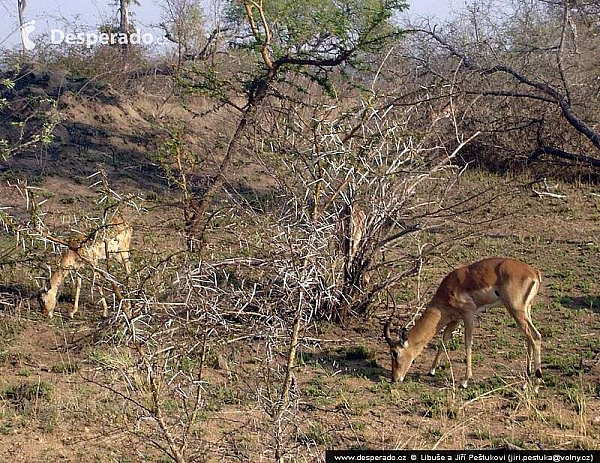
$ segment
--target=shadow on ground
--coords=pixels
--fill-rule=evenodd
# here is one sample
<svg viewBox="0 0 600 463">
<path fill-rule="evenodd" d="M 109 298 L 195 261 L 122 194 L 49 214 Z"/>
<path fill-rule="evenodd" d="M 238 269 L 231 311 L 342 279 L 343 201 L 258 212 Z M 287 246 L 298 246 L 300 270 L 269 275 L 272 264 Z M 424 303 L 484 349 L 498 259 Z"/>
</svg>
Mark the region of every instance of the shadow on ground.
<svg viewBox="0 0 600 463">
<path fill-rule="evenodd" d="M 24 284 L 0 284 L 0 294 L 8 295 L 16 297 L 20 299 L 24 299 L 31 298 L 37 295 L 38 290 Z"/>
<path fill-rule="evenodd" d="M 588 309 L 600 314 L 600 295 L 592 296 L 594 295 L 586 295 L 584 296 L 563 296 L 560 300 L 561 305 L 568 308 L 573 309 Z"/>
<path fill-rule="evenodd" d="M 363 355 L 352 348 L 343 348 L 336 351 L 328 351 L 315 353 L 303 351 L 298 354 L 300 362 L 306 364 L 319 365 L 332 374 L 338 372 L 345 375 L 357 377 L 363 377 L 375 382 L 380 382 L 383 377 L 389 377 L 389 370 L 380 366 L 378 361 L 368 355 Z"/>
</svg>

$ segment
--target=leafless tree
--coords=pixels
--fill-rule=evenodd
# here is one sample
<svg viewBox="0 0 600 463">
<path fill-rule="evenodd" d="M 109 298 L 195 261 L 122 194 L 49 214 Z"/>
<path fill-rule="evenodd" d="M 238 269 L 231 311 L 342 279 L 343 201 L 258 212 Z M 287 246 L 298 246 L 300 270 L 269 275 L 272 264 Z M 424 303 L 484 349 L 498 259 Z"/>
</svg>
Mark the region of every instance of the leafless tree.
<svg viewBox="0 0 600 463">
<path fill-rule="evenodd" d="M 118 8 L 119 14 L 119 25 L 120 31 L 126 34 L 131 34 L 133 27 L 131 21 L 131 14 L 130 10 L 131 4 L 137 4 L 137 0 L 119 0 Z"/>
<path fill-rule="evenodd" d="M 486 150 L 489 156 L 510 157 L 533 160 L 549 156 L 600 168 L 600 139 L 597 98 L 597 17 L 592 14 L 588 3 L 576 4 L 567 1 L 553 2 L 515 2 L 512 8 L 502 8 L 493 1 L 472 1 L 467 10 L 454 21 L 439 27 L 427 24 L 411 29 L 417 36 L 412 43 L 415 47 L 411 57 L 427 80 L 438 86 L 450 83 L 455 101 L 460 102 L 459 114 L 463 127 L 481 130 L 485 133 L 474 146 L 481 152 Z"/>
<path fill-rule="evenodd" d="M 123 53 L 125 57 L 128 55 L 128 52 L 131 47 L 130 40 L 129 38 L 134 29 L 131 18 L 131 5 L 139 5 L 139 2 L 136 0 L 117 0 L 118 12 L 118 21 L 119 19 L 118 31 L 123 34 L 127 34 L 127 40 L 122 46 Z M 126 60 L 124 64 L 127 64 Z"/>
<path fill-rule="evenodd" d="M 169 40 L 177 45 L 178 59 L 178 64 L 181 66 L 184 61 L 197 58 L 202 54 L 203 46 L 207 41 L 204 37 L 204 32 L 205 22 L 203 9 L 201 3 L 197 0 L 164 0 L 163 9 L 163 21 L 161 24 L 167 38 Z"/>
</svg>

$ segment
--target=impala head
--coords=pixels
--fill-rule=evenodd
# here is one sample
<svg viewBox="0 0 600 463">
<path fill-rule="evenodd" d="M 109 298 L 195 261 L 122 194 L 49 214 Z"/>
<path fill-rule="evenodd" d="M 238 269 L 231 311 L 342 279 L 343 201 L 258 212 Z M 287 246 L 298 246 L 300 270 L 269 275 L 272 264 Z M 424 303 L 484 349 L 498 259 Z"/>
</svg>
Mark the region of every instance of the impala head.
<svg viewBox="0 0 600 463">
<path fill-rule="evenodd" d="M 38 301 L 43 314 L 49 318 L 52 318 L 54 309 L 55 309 L 57 300 L 55 294 L 51 291 L 44 289 L 38 296 Z"/>
<path fill-rule="evenodd" d="M 391 322 L 392 318 L 390 316 L 384 327 L 384 336 L 389 346 L 391 355 L 392 374 L 391 378 L 393 382 L 399 381 L 403 381 L 406 373 L 412 361 L 408 358 L 407 351 L 409 347 L 408 332 L 406 328 L 399 329 L 397 339 L 392 334 Z"/>
</svg>

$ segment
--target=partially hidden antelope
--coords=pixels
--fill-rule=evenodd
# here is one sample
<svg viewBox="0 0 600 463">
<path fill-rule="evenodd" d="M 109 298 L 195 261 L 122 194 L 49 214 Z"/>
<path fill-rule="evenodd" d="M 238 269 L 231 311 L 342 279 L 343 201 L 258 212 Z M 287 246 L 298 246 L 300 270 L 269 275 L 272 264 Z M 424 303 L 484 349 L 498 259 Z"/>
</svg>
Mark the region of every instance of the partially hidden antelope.
<svg viewBox="0 0 600 463">
<path fill-rule="evenodd" d="M 432 300 L 427 304 L 426 309 L 410 330 L 400 329 L 397 337 L 392 335 L 392 315 L 384 325 L 384 336 L 390 348 L 392 360 L 392 381 L 403 381 L 412 363 L 433 337 L 443 330 L 442 343 L 447 342 L 460 321 L 464 322 L 464 335 L 466 354 L 466 373 L 461 386 L 466 387 L 472 376 L 472 338 L 475 316 L 487 308 L 504 305 L 526 337 L 527 343 L 527 374 L 531 375 L 533 370 L 538 379 L 535 387 L 536 393 L 542 376 L 541 365 L 541 336 L 531 320 L 531 306 L 541 284 L 541 273 L 527 264 L 510 258 L 488 258 L 453 271 L 443 279 Z M 440 343 L 429 373 L 433 376 L 444 350 L 444 346 Z"/>
<path fill-rule="evenodd" d="M 96 279 L 98 262 L 114 256 L 124 267 L 127 274 L 131 272 L 129 257 L 130 244 L 132 235 L 132 228 L 121 216 L 115 216 L 104 225 L 98 227 L 89 232 L 83 240 L 72 240 L 66 244 L 67 248 L 62 254 L 58 265 L 50 277 L 50 287 L 42 292 L 38 298 L 41 305 L 43 314 L 49 318 L 53 318 L 53 313 L 57 303 L 58 292 L 65 278 L 71 270 L 77 270 L 88 264 L 94 269 L 94 280 Z M 82 281 L 81 276 L 77 274 L 75 298 L 73 308 L 67 313 L 72 319 L 78 310 Z M 103 292 L 102 285 L 98 285 L 104 317 L 108 316 L 108 308 Z"/>
</svg>

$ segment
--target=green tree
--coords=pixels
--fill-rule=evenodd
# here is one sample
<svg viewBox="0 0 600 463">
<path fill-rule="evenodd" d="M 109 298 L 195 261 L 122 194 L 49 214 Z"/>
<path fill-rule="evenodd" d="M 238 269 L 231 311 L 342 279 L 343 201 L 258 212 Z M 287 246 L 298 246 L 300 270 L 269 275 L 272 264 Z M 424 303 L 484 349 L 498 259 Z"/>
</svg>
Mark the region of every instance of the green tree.
<svg viewBox="0 0 600 463">
<path fill-rule="evenodd" d="M 222 188 L 248 126 L 257 120 L 257 112 L 271 92 L 273 83 L 285 81 L 289 73 L 300 73 L 328 87 L 328 72 L 343 65 L 358 66 L 367 62 L 400 36 L 401 31 L 393 22 L 394 15 L 406 8 L 406 2 L 398 0 L 310 0 L 299 2 L 295 0 L 230 0 L 226 8 L 227 30 L 233 31 L 233 46 L 247 49 L 253 61 L 249 70 L 242 75 L 241 87 L 245 92 L 245 105 L 234 104 L 231 88 L 213 67 L 199 74 L 201 78 L 199 82 L 189 83 L 194 87 L 211 93 L 222 101 L 237 108 L 241 115 L 234 133 L 228 143 L 218 171 L 201 194 L 193 202 L 193 210 L 186 221 L 187 230 L 192 235 L 198 231 L 216 193 Z"/>
</svg>

